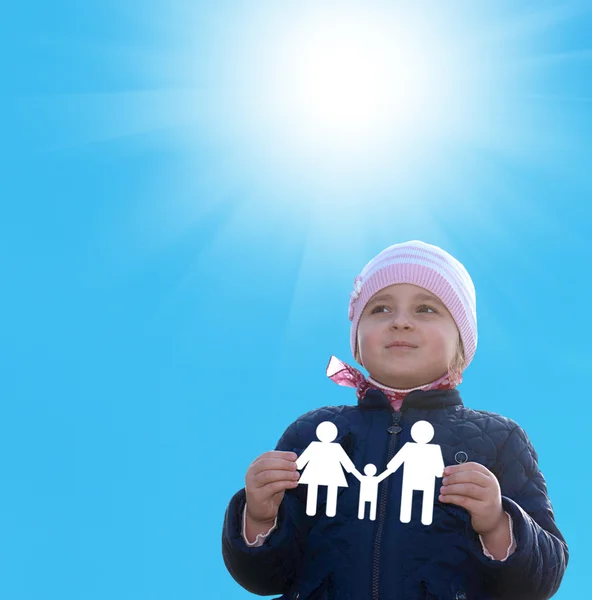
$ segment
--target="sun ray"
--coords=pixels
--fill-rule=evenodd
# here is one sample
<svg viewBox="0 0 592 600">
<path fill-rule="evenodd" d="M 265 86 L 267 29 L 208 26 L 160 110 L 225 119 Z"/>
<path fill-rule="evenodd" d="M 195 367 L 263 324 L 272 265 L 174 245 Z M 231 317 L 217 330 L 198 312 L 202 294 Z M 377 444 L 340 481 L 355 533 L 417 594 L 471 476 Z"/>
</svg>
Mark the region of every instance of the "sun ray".
<svg viewBox="0 0 592 600">
<path fill-rule="evenodd" d="M 159 131 L 169 131 L 182 143 L 187 134 L 183 130 L 199 128 L 203 135 L 212 136 L 212 125 L 220 116 L 220 108 L 216 106 L 212 94 L 205 91 L 165 89 L 157 90 L 124 91 L 108 93 L 63 94 L 54 96 L 19 98 L 22 113 L 34 113 L 43 118 L 61 132 L 40 146 L 47 151 L 60 150 L 100 142 L 115 142 L 123 138 Z M 220 127 L 220 134 L 225 132 Z"/>
<path fill-rule="evenodd" d="M 363 255 L 381 239 L 395 236 L 444 238 L 442 223 L 451 214 L 459 223 L 489 224 L 490 235 L 502 236 L 504 213 L 513 194 L 500 188 L 498 200 L 480 190 L 495 186 L 509 165 L 527 169 L 543 168 L 560 176 L 571 168 L 568 150 L 585 152 L 587 134 L 574 114 L 564 110 L 563 99 L 585 109 L 588 100 L 582 89 L 561 90 L 549 78 L 549 69 L 568 63 L 584 66 L 590 57 L 590 49 L 546 46 L 547 35 L 590 15 L 589 3 L 578 1 L 529 5 L 500 2 L 442 4 L 438 2 L 304 2 L 294 7 L 263 1 L 232 11 L 211 11 L 206 18 L 202 10 L 188 3 L 174 6 L 160 21 L 148 10 L 140 22 L 158 38 L 174 41 L 160 52 L 114 46 L 108 58 L 125 72 L 135 70 L 145 77 L 148 89 L 114 93 L 65 95 L 46 102 L 46 113 L 64 128 L 66 144 L 119 143 L 136 137 L 140 148 L 151 135 L 190 156 L 184 164 L 169 167 L 159 175 L 160 197 L 155 193 L 143 220 L 147 244 L 159 248 L 198 229 L 200 221 L 222 207 L 234 188 L 246 198 L 209 238 L 211 245 L 207 252 L 221 251 L 228 236 L 253 237 L 253 231 L 263 231 L 279 243 L 287 229 L 312 226 L 309 243 L 325 243 L 327 255 Z M 374 214 L 387 215 L 377 224 Z"/>
</svg>

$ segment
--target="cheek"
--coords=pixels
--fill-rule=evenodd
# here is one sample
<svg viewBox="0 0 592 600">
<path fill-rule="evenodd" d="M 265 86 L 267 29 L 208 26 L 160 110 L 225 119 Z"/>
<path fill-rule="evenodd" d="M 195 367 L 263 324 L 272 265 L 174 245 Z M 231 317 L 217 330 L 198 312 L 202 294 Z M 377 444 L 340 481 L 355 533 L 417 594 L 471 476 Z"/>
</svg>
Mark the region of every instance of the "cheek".
<svg viewBox="0 0 592 600">
<path fill-rule="evenodd" d="M 377 328 L 367 326 L 359 330 L 358 337 L 358 345 L 361 350 L 367 353 L 372 351 L 380 341 L 381 336 L 380 332 Z"/>
<path fill-rule="evenodd" d="M 456 339 L 458 335 L 456 331 L 440 330 L 433 331 L 431 342 L 432 348 L 447 359 L 451 359 L 455 355 L 457 342 Z"/>
<path fill-rule="evenodd" d="M 429 345 L 435 350 L 439 351 L 440 353 L 447 354 L 450 352 L 453 347 L 449 333 L 438 328 L 431 330 L 428 337 L 429 341 Z"/>
</svg>

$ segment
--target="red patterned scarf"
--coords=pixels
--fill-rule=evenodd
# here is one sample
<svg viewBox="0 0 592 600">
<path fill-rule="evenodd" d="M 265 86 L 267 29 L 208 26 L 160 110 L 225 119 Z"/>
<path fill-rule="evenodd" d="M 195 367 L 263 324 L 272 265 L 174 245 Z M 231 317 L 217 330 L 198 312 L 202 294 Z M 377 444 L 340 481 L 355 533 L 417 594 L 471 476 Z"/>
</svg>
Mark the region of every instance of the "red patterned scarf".
<svg viewBox="0 0 592 600">
<path fill-rule="evenodd" d="M 339 385 L 347 387 L 352 387 L 357 389 L 357 397 L 361 400 L 365 395 L 368 389 L 377 389 L 383 392 L 387 397 L 395 410 L 399 410 L 407 394 L 413 390 L 454 389 L 463 379 L 459 376 L 459 380 L 456 384 L 451 381 L 448 373 L 434 382 L 413 388 L 403 390 L 390 388 L 379 383 L 371 378 L 367 378 L 358 370 L 342 361 L 336 357 L 332 355 L 327 368 L 327 376 Z"/>
</svg>

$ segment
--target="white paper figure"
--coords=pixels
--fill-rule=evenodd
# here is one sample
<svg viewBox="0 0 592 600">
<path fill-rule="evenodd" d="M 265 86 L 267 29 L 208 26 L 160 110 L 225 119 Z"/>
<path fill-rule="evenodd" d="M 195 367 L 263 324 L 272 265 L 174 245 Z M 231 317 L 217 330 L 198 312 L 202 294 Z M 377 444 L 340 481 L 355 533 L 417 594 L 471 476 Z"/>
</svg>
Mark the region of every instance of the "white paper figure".
<svg viewBox="0 0 592 600">
<path fill-rule="evenodd" d="M 413 490 L 423 491 L 421 523 L 425 525 L 431 524 L 433 517 L 433 503 L 435 484 L 435 477 L 442 477 L 445 466 L 441 450 L 439 445 L 427 443 L 433 438 L 434 430 L 431 424 L 426 421 L 418 421 L 411 428 L 411 437 L 417 443 L 407 442 L 387 465 L 387 471 L 392 474 L 405 462 L 403 478 L 400 517 L 401 522 L 406 523 L 410 522 L 411 518 Z"/>
<path fill-rule="evenodd" d="M 354 475 L 360 480 L 360 489 L 358 515 L 358 519 L 364 519 L 365 515 L 365 508 L 366 502 L 370 502 L 370 520 L 376 520 L 376 509 L 378 490 L 378 484 L 385 478 L 390 475 L 390 471 L 386 470 L 380 476 L 375 476 L 377 470 L 375 465 L 371 464 L 367 464 L 364 469 L 365 475 L 360 475 L 358 471 L 354 471 Z"/>
<path fill-rule="evenodd" d="M 337 427 L 329 420 L 318 424 L 316 431 L 318 442 L 312 441 L 296 461 L 297 468 L 301 470 L 307 465 L 299 480 L 299 484 L 308 484 L 306 510 L 306 514 L 312 516 L 316 515 L 318 486 L 323 485 L 327 486 L 326 516 L 333 518 L 336 514 L 338 487 L 348 487 L 347 481 L 343 472 L 343 468 L 350 473 L 357 469 L 339 443 L 333 443 L 338 433 Z"/>
</svg>

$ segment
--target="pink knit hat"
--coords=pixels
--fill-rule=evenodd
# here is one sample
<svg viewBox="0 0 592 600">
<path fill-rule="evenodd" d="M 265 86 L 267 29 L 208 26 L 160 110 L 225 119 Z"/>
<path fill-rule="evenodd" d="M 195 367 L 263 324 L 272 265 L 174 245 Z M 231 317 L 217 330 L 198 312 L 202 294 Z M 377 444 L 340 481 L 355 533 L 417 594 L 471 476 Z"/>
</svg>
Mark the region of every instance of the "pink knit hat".
<svg viewBox="0 0 592 600">
<path fill-rule="evenodd" d="M 357 333 L 360 317 L 367 303 L 373 295 L 382 289 L 394 284 L 405 283 L 417 285 L 430 291 L 442 301 L 453 317 L 459 330 L 465 351 L 465 368 L 469 365 L 475 354 L 477 343 L 476 296 L 474 286 L 470 276 L 464 266 L 452 256 L 437 246 L 415 240 L 393 245 L 384 250 L 368 263 L 354 281 L 354 289 L 350 297 L 349 318 L 352 323 L 350 339 L 352 354 L 356 357 L 357 345 Z"/>
</svg>

